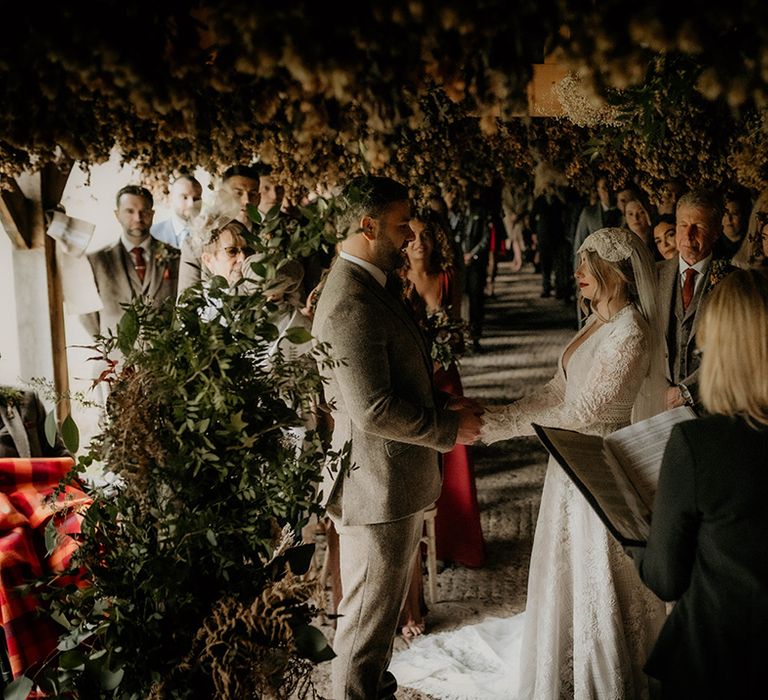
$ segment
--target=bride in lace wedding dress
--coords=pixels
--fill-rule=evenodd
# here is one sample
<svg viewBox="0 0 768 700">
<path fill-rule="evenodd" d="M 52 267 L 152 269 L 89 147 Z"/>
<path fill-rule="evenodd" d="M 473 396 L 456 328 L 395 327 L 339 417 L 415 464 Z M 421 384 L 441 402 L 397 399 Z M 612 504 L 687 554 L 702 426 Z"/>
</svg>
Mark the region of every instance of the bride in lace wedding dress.
<svg viewBox="0 0 768 700">
<path fill-rule="evenodd" d="M 631 561 L 563 471 L 550 459 L 544 486 L 532 551 L 526 609 L 522 615 L 452 632 L 442 642 L 434 664 L 454 675 L 450 691 L 437 697 L 454 697 L 600 700 L 649 698 L 648 678 L 641 670 L 665 618 L 665 605 L 643 586 Z M 576 275 L 582 298 L 588 300 L 593 312 L 584 327 L 563 350 L 554 379 L 533 394 L 507 406 L 487 410 L 481 440 L 487 443 L 533 434 L 531 422 L 602 436 L 661 410 L 664 388 L 662 345 L 655 299 L 655 271 L 651 253 L 637 236 L 621 229 L 601 229 L 588 237 L 579 250 L 580 262 Z M 474 650 L 490 650 L 494 661 L 461 659 L 457 666 L 438 657 L 451 646 L 470 656 Z M 492 684 L 507 686 L 497 694 L 480 690 L 489 683 L 488 668 L 499 666 Z M 512 647 L 520 647 L 519 669 L 504 669 Z M 392 669 L 405 685 L 408 673 L 401 668 Z M 427 648 L 420 653 L 424 660 L 436 655 Z M 427 684 L 419 687 L 435 694 L 438 687 Z M 420 668 L 415 675 L 423 677 L 430 672 Z"/>
</svg>

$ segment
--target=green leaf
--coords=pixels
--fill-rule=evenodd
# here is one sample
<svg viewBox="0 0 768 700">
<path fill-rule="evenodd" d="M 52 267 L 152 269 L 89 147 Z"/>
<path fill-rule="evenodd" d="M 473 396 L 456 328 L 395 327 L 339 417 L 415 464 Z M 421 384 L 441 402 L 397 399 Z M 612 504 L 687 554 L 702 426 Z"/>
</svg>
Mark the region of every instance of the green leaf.
<svg viewBox="0 0 768 700">
<path fill-rule="evenodd" d="M 303 656 L 316 663 L 327 661 L 333 659 L 336 655 L 325 637 L 319 629 L 310 625 L 304 625 L 297 628 L 294 632 L 294 638 L 298 652 Z"/>
<path fill-rule="evenodd" d="M 80 651 L 75 649 L 64 653 L 59 658 L 59 667 L 66 670 L 79 670 L 85 667 L 86 656 Z"/>
<path fill-rule="evenodd" d="M 25 700 L 33 688 L 33 684 L 32 680 L 23 675 L 17 678 L 4 688 L 4 700 Z"/>
<path fill-rule="evenodd" d="M 117 344 L 122 353 L 126 355 L 130 352 L 138 336 L 139 330 L 139 324 L 137 312 L 134 308 L 129 308 L 124 314 L 117 326 Z"/>
<path fill-rule="evenodd" d="M 107 668 L 104 668 L 100 670 L 99 678 L 102 689 L 107 690 L 114 690 L 120 683 L 124 675 L 124 669 L 122 668 L 112 671 Z"/>
<path fill-rule="evenodd" d="M 206 532 L 206 537 L 208 541 L 211 545 L 215 547 L 219 545 L 218 544 L 215 534 L 212 529 L 208 529 Z"/>
<path fill-rule="evenodd" d="M 47 523 L 44 530 L 44 538 L 46 550 L 46 555 L 50 556 L 59 542 L 59 534 L 55 526 L 54 518 L 51 518 Z"/>
<path fill-rule="evenodd" d="M 309 570 L 315 550 L 315 543 L 310 543 L 291 548 L 285 552 L 285 557 L 293 573 L 297 575 L 303 575 Z"/>
<path fill-rule="evenodd" d="M 295 327 L 285 330 L 285 337 L 292 343 L 298 345 L 309 342 L 312 338 L 311 333 L 306 329 L 299 327 Z"/>
<path fill-rule="evenodd" d="M 45 437 L 50 446 L 54 446 L 56 442 L 57 430 L 57 426 L 55 410 L 48 412 L 45 419 L 44 427 Z"/>
<path fill-rule="evenodd" d="M 61 431 L 62 439 L 66 447 L 72 454 L 76 453 L 79 447 L 79 431 L 77 425 L 71 415 L 67 415 L 62 424 Z"/>
</svg>

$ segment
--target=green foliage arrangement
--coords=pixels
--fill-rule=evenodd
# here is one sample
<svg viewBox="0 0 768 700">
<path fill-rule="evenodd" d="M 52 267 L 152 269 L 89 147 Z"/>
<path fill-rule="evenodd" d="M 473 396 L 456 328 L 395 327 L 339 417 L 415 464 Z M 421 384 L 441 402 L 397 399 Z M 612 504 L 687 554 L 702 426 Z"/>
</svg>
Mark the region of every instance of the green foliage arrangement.
<svg viewBox="0 0 768 700">
<path fill-rule="evenodd" d="M 218 276 L 208 284 L 190 288 L 175 306 L 154 308 L 138 300 L 128 308 L 114 337 L 102 339 L 100 348 L 106 357 L 117 348 L 124 358 L 122 369 L 111 379 L 104 428 L 79 464 L 82 470 L 98 459 L 118 478 L 112 485 L 97 490 L 84 520 L 82 544 L 73 561 L 82 585 L 49 588 L 48 598 L 55 618 L 67 628 L 59 643 L 60 654 L 33 679 L 51 695 L 79 698 L 206 698 L 314 696 L 309 676 L 314 663 L 333 657 L 322 633 L 310 624 L 320 601 L 316 580 L 308 574 L 314 545 L 298 545 L 300 528 L 319 510 L 317 488 L 322 468 L 344 467 L 344 455 L 325 451 L 320 433 L 308 421 L 321 390 L 320 368 L 331 361 L 323 346 L 288 362 L 268 351 L 279 333 L 272 323 L 275 307 L 252 285 L 248 294 L 236 293 Z M 295 328 L 293 342 L 306 343 L 308 333 Z"/>
</svg>

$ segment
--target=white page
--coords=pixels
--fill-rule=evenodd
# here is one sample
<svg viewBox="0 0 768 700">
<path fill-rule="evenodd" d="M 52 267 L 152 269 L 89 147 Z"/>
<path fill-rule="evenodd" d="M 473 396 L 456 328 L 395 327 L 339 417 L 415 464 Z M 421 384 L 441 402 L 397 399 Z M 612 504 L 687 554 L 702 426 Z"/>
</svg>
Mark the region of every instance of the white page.
<svg viewBox="0 0 768 700">
<path fill-rule="evenodd" d="M 676 423 L 697 417 L 691 408 L 684 406 L 665 411 L 657 415 L 616 431 L 605 438 L 606 447 L 611 451 L 621 465 L 646 506 L 650 511 L 657 487 L 659 473 L 664 452 L 672 428 Z"/>
</svg>

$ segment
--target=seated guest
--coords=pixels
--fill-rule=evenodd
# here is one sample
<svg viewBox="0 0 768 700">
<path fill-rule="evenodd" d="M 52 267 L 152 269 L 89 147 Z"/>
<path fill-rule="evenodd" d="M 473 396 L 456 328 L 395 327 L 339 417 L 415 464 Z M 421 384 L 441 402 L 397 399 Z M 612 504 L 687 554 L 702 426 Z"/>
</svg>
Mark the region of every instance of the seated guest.
<svg viewBox="0 0 768 700">
<path fill-rule="evenodd" d="M 26 391 L 5 386 L 0 386 L 0 458 L 17 458 L 66 457 L 70 455 L 57 433 L 55 445 L 51 446 L 45 436 L 45 426 L 46 411 L 37 393 L 33 391 Z"/>
<path fill-rule="evenodd" d="M 632 548 L 643 582 L 664 601 L 677 601 L 644 668 L 647 673 L 661 681 L 663 698 L 750 698 L 765 697 L 765 664 L 768 657 L 768 550 L 763 543 L 768 536 L 768 510 L 765 505 L 768 483 L 768 277 L 758 270 L 739 270 L 732 273 L 713 290 L 705 306 L 696 342 L 703 353 L 700 384 L 703 403 L 711 415 L 675 425 L 665 450 L 647 548 Z"/>
<path fill-rule="evenodd" d="M 660 259 L 669 260 L 677 255 L 676 234 L 676 221 L 674 215 L 666 214 L 662 214 L 653 229 L 653 239 Z"/>
</svg>

